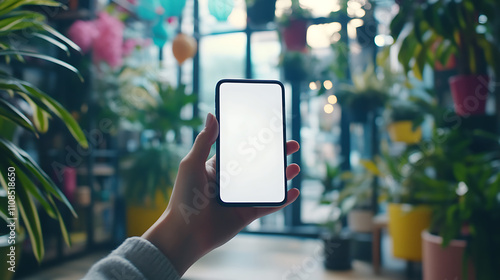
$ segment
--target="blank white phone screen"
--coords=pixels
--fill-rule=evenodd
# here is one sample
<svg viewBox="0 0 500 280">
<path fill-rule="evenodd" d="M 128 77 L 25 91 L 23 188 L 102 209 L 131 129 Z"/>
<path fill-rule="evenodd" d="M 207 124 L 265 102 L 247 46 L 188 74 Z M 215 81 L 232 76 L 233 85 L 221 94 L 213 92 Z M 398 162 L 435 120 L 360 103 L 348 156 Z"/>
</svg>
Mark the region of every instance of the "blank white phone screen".
<svg viewBox="0 0 500 280">
<path fill-rule="evenodd" d="M 220 199 L 226 203 L 279 203 L 284 200 L 286 184 L 285 175 L 285 160 L 283 114 L 283 90 L 279 83 L 241 83 L 225 82 L 220 85 L 219 91 L 220 147 L 219 159 L 220 163 Z"/>
</svg>

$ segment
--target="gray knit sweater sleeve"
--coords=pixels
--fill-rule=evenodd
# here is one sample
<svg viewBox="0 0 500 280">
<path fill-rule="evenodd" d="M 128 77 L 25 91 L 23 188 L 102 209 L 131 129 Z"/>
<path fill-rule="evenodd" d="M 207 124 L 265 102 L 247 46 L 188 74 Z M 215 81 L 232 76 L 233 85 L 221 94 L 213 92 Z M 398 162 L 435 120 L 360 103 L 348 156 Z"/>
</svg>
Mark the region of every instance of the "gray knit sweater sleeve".
<svg viewBox="0 0 500 280">
<path fill-rule="evenodd" d="M 140 280 L 144 279 L 151 280 L 179 280 L 179 276 L 170 262 L 155 246 L 145 239 L 137 237 L 129 238 L 116 249 L 107 256 L 92 266 L 83 280 Z"/>
</svg>

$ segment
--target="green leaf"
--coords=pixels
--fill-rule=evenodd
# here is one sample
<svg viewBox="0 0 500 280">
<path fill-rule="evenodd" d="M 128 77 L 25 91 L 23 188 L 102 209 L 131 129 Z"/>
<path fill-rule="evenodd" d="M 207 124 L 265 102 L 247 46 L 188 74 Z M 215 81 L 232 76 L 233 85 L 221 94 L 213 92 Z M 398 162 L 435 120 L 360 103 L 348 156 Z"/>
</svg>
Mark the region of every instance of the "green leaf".
<svg viewBox="0 0 500 280">
<path fill-rule="evenodd" d="M 69 46 L 73 49 L 80 52 L 81 53 L 82 52 L 80 47 L 75 43 L 50 26 L 46 24 L 41 25 L 41 26 L 44 30 L 57 38 Z M 82 79 L 83 81 L 83 79 L 79 74 L 80 79 Z"/>
<path fill-rule="evenodd" d="M 21 112 L 15 107 L 10 104 L 10 103 L 3 99 L 0 99 L 0 117 L 4 117 L 5 119 L 9 120 L 26 129 L 32 132 L 38 137 L 37 131 L 36 130 L 32 122 Z"/>
<path fill-rule="evenodd" d="M 63 121 L 73 136 L 83 148 L 88 148 L 88 142 L 83 132 L 76 121 L 69 112 L 66 111 L 63 106 L 49 96 L 30 84 L 24 81 L 8 77 L 4 77 L 0 76 L 0 87 L 12 90 L 23 97 L 33 108 L 37 106 L 46 111 L 54 114 Z"/>
<path fill-rule="evenodd" d="M 456 179 L 460 182 L 460 181 L 465 182 L 467 181 L 466 175 L 467 173 L 467 169 L 464 164 L 458 163 L 454 163 L 453 166 L 453 172 L 455 176 Z"/>
<path fill-rule="evenodd" d="M 77 74 L 81 81 L 83 82 L 83 78 L 77 69 L 73 66 L 65 62 L 53 57 L 32 52 L 25 51 L 7 50 L 0 50 L 0 56 L 19 55 L 23 56 L 27 56 L 37 58 L 51 62 L 61 66 Z"/>
<path fill-rule="evenodd" d="M 400 36 L 401 32 L 406 24 L 407 16 L 407 14 L 405 10 L 401 9 L 399 13 L 394 17 L 390 24 L 391 35 L 395 38 L 397 38 Z"/>
<path fill-rule="evenodd" d="M 38 214 L 37 210 L 35 206 L 31 197 L 27 194 L 25 189 L 21 187 L 16 188 L 16 200 L 18 208 L 31 241 L 33 252 L 38 262 L 41 262 L 44 254 L 44 248 L 42 231 Z M 19 176 L 18 178 L 21 186 L 28 182 L 23 182 Z"/>
<path fill-rule="evenodd" d="M 59 48 L 64 51 L 65 51 L 68 56 L 70 55 L 68 47 L 62 43 L 46 35 L 39 33 L 34 33 L 33 35 Z"/>
<path fill-rule="evenodd" d="M 62 6 L 62 4 L 58 2 L 50 0 L 5 0 L 1 2 L 0 3 L 0 16 L 4 15 L 12 11 L 13 10 L 22 6 L 29 5 L 45 6 L 58 7 Z"/>
<path fill-rule="evenodd" d="M 51 197 L 49 195 L 49 200 L 55 210 L 56 216 L 57 214 L 57 219 L 59 223 L 62 235 L 64 239 L 66 244 L 69 246 L 71 246 L 71 240 L 69 235 L 63 218 L 61 215 L 59 210 Z"/>
<path fill-rule="evenodd" d="M 70 132 L 73 136 L 83 148 L 88 148 L 88 142 L 85 135 L 81 129 L 77 122 L 69 112 L 60 104 L 55 100 L 50 97 L 28 83 L 22 82 L 23 85 L 32 96 L 36 97 L 42 101 L 55 115 L 63 121 Z"/>
<path fill-rule="evenodd" d="M 35 126 L 39 132 L 44 133 L 48 132 L 49 124 L 49 117 L 50 115 L 45 111 L 39 107 L 35 105 L 35 106 L 31 108 L 34 110 L 33 118 Z"/>
<path fill-rule="evenodd" d="M 77 216 L 72 206 L 64 195 L 61 191 L 50 178 L 29 156 L 24 150 L 22 150 L 9 141 L 4 139 L 0 138 L 0 151 L 4 150 L 1 154 L 5 155 L 26 174 L 35 178 L 39 181 L 47 193 L 49 193 L 59 200 L 64 203 L 75 217 Z"/>
<path fill-rule="evenodd" d="M 56 207 L 54 207 L 50 204 L 49 203 L 47 198 L 41 192 L 31 180 L 22 170 L 22 169 L 16 166 L 16 175 L 22 182 L 23 189 L 24 188 L 26 188 L 27 192 L 35 198 L 40 204 L 45 211 L 51 218 L 56 219 L 56 216 L 55 211 Z"/>
<path fill-rule="evenodd" d="M 17 30 L 28 29 L 29 27 L 33 27 L 37 25 L 36 23 L 41 19 L 43 20 L 45 18 L 41 14 L 33 12 L 26 12 L 21 14 L 13 16 L 8 17 L 0 20 L 0 32 L 5 32 L 12 35 L 12 32 Z"/>
<path fill-rule="evenodd" d="M 422 80 L 423 80 L 423 72 L 424 68 L 427 58 L 426 50 L 423 48 L 419 46 L 417 54 L 415 58 L 415 62 L 412 68 L 414 74 L 417 79 Z"/>
<path fill-rule="evenodd" d="M 408 36 L 404 38 L 401 44 L 401 48 L 398 55 L 398 59 L 403 66 L 405 70 L 405 74 L 409 73 L 410 67 L 410 62 L 411 60 L 415 55 L 421 46 L 418 42 L 413 31 Z"/>
</svg>

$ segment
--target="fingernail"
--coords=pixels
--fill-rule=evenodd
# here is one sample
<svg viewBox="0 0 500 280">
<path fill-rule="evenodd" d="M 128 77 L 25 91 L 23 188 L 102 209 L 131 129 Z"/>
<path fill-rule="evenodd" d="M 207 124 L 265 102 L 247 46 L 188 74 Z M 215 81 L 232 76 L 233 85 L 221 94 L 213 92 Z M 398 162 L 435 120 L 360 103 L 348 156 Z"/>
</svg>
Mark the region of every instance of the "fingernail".
<svg viewBox="0 0 500 280">
<path fill-rule="evenodd" d="M 205 127 L 207 128 L 212 126 L 214 120 L 214 116 L 210 113 L 208 113 L 206 119 Z"/>
</svg>

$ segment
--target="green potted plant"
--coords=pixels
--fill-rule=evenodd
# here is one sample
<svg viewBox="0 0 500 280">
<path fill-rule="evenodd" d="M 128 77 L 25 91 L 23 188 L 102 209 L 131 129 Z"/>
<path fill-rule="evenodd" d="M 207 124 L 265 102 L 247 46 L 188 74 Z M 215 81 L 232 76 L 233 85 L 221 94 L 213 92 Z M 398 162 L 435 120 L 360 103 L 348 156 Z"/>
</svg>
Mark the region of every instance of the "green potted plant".
<svg viewBox="0 0 500 280">
<path fill-rule="evenodd" d="M 340 166 L 333 166 L 325 162 L 325 175 L 321 181 L 324 187 L 320 202 L 319 204 L 331 206 L 329 215 L 326 222 L 322 225 L 325 230 L 321 237 L 324 244 L 324 267 L 330 270 L 346 270 L 351 269 L 351 240 L 349 234 L 343 227 L 343 221 L 353 204 L 346 203 L 342 203 L 340 199 L 339 192 L 341 185 L 341 173 Z"/>
<path fill-rule="evenodd" d="M 311 13 L 308 9 L 302 8 L 298 0 L 292 0 L 290 9 L 286 10 L 282 16 L 278 19 L 278 23 L 280 27 L 280 34 L 287 50 L 290 51 L 298 51 L 302 52 L 306 49 L 307 43 L 307 32 L 309 21 L 311 17 Z"/>
<path fill-rule="evenodd" d="M 431 202 L 432 208 L 432 223 L 429 231 L 422 234 L 424 255 L 423 264 L 425 279 L 445 278 L 482 279 L 497 279 L 500 265 L 500 258 L 497 253 L 500 248 L 498 237 L 500 233 L 500 202 L 499 198 L 500 188 L 500 180 L 498 146 L 498 137 L 492 137 L 481 131 L 476 130 L 468 131 L 461 129 L 447 129 L 436 132 L 433 138 L 420 147 L 419 158 L 415 165 L 415 182 L 423 187 L 416 195 L 421 198 Z M 471 150 L 472 144 L 478 138 L 496 139 L 489 146 L 490 152 L 478 153 Z"/>
<path fill-rule="evenodd" d="M 392 239 L 392 252 L 395 257 L 411 261 L 422 261 L 422 245 L 420 236 L 421 232 L 429 227 L 431 218 L 431 210 L 427 200 L 418 197 L 422 185 L 415 183 L 414 165 L 417 157 L 412 146 L 408 146 L 406 150 L 399 155 L 389 154 L 389 148 L 387 143 L 383 143 L 381 155 L 376 157 L 373 161 L 362 161 L 363 165 L 369 173 L 379 178 L 381 198 L 389 203 L 387 209 L 389 231 Z"/>
<path fill-rule="evenodd" d="M 388 133 L 392 141 L 397 142 L 403 142 L 409 144 L 418 143 L 422 136 L 421 124 L 423 123 L 425 115 L 423 108 L 419 106 L 416 102 L 408 100 L 396 99 L 388 102 L 387 111 L 388 129 Z"/>
<path fill-rule="evenodd" d="M 275 12 L 276 0 L 245 0 L 247 9 L 247 20 L 249 24 L 258 25 L 264 25 L 270 22 L 273 22 L 275 18 Z"/>
<path fill-rule="evenodd" d="M 363 169 L 358 171 L 347 171 L 342 173 L 340 177 L 344 185 L 339 194 L 339 203 L 346 212 L 347 222 L 349 229 L 353 232 L 371 232 L 372 229 L 373 209 L 371 202 L 373 191 L 373 180 L 374 176 L 365 170 Z"/>
<path fill-rule="evenodd" d="M 494 61 L 498 57 L 498 51 L 491 36 L 487 35 L 488 27 L 482 18 L 494 19 L 495 5 L 494 1 L 484 0 L 479 1 L 467 0 L 462 1 L 446 0 L 436 1 L 401 1 L 400 11 L 391 23 L 391 34 L 401 43 L 398 58 L 407 73 L 411 70 L 416 77 L 421 79 L 425 65 L 434 66 L 436 61 L 446 65 L 451 56 L 455 56 L 458 67 L 458 75 L 451 77 L 449 81 L 455 105 L 455 110 L 458 115 L 484 114 L 488 91 L 489 76 L 487 74 L 488 63 L 495 67 Z M 409 32 L 404 31 L 406 26 L 410 26 Z"/>
<path fill-rule="evenodd" d="M 311 55 L 305 52 L 293 51 L 284 51 L 280 56 L 279 65 L 283 68 L 284 79 L 288 81 L 302 81 L 307 80 L 310 74 L 310 70 L 312 69 L 313 60 Z"/>
<path fill-rule="evenodd" d="M 155 103 L 150 104 L 141 109 L 136 111 L 134 116 L 129 116 L 129 121 L 134 121 L 139 124 L 142 130 L 148 130 L 154 134 L 148 143 L 127 157 L 124 163 L 124 177 L 126 181 L 125 195 L 127 202 L 127 232 L 128 236 L 141 235 L 161 215 L 167 206 L 176 171 L 181 158 L 180 131 L 183 126 L 195 127 L 202 123 L 198 118 L 190 119 L 181 118 L 181 112 L 185 106 L 194 102 L 196 96 L 186 94 L 184 85 L 174 87 L 158 80 L 155 86 L 158 98 Z M 167 139 L 168 134 L 174 135 L 171 139 Z"/>
<path fill-rule="evenodd" d="M 375 67 L 371 65 L 360 75 L 352 75 L 352 84 L 343 83 L 339 87 L 337 94 L 338 99 L 340 104 L 349 108 L 351 113 L 351 121 L 355 123 L 366 123 L 370 112 L 374 112 L 378 109 L 384 107 L 385 104 L 389 97 L 389 90 L 385 81 L 378 79 L 375 71 Z"/>
<path fill-rule="evenodd" d="M 87 148 L 88 144 L 84 134 L 69 112 L 59 103 L 27 81 L 14 77 L 8 69 L 10 63 L 14 60 L 24 62 L 26 58 L 35 58 L 51 62 L 78 74 L 77 70 L 72 66 L 52 56 L 37 52 L 33 41 L 34 37 L 69 53 L 70 49 L 80 50 L 75 44 L 45 23 L 46 19 L 44 15 L 35 11 L 24 9 L 24 5 L 60 7 L 61 3 L 48 0 L 41 1 L 33 0 L 5 0 L 0 3 L 0 55 L 6 63 L 0 72 L 0 152 L 2 159 L 0 166 L 0 182 L 3 190 L 0 194 L 0 218 L 10 224 L 17 217 L 15 229 L 10 229 L 7 234 L 22 236 L 21 221 L 24 229 L 31 242 L 34 255 L 39 262 L 43 259 L 44 253 L 43 236 L 39 216 L 39 208 L 43 209 L 49 216 L 59 221 L 61 232 L 66 243 L 70 244 L 68 233 L 60 211 L 62 207 L 69 209 L 75 217 L 76 215 L 71 205 L 59 188 L 31 157 L 13 140 L 15 129 L 23 129 L 37 136 L 48 131 L 50 118 L 59 119 L 68 129 L 71 134 L 82 147 Z M 0 279 L 10 279 L 14 275 L 6 268 L 0 271 Z M 32 112 L 28 112 L 18 106 L 19 102 L 28 104 Z M 23 241 L 16 238 L 16 244 L 8 244 L 8 250 L 13 246 L 19 247 Z M 12 259 L 2 253 L 2 266 Z M 2 235 L 7 227 L 1 227 Z"/>
</svg>

